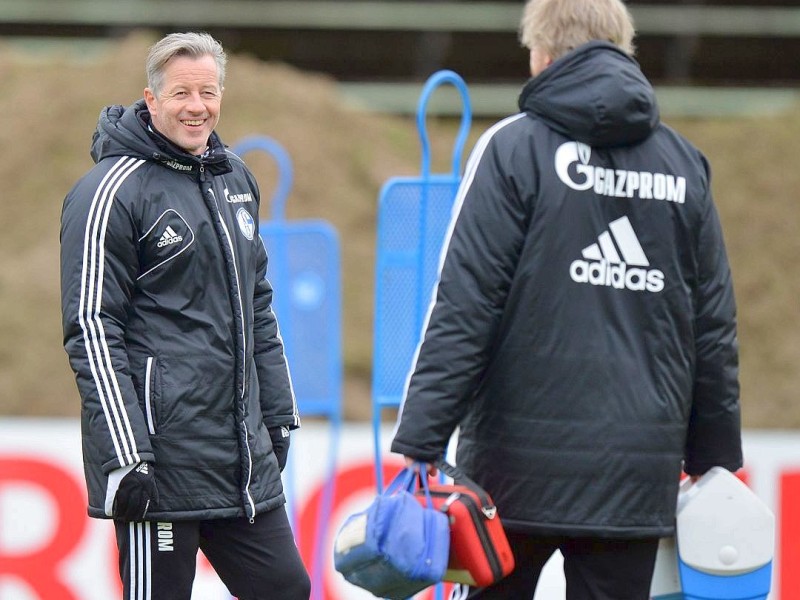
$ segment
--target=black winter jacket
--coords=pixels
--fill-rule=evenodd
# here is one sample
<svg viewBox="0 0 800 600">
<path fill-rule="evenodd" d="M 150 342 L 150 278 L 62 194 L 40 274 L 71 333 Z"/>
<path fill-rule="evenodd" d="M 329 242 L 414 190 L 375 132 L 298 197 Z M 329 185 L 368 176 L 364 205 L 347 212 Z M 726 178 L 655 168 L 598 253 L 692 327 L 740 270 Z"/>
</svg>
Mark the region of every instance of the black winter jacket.
<svg viewBox="0 0 800 600">
<path fill-rule="evenodd" d="M 483 135 L 469 159 L 458 197 L 442 270 L 392 446 L 395 452 L 427 460 L 441 456 L 454 429 L 459 426 L 457 464 L 491 493 L 508 528 L 540 534 L 611 537 L 654 537 L 672 534 L 680 472 L 700 474 L 716 464 L 734 470 L 742 466 L 735 310 L 731 276 L 710 185 L 708 163 L 698 150 L 660 121 L 654 94 L 635 61 L 608 43 L 592 42 L 562 57 L 525 85 L 520 98 L 521 113 L 498 123 Z"/>
<path fill-rule="evenodd" d="M 240 158 L 227 151 L 214 133 L 207 153 L 200 158 L 189 155 L 152 130 L 143 100 L 128 108 L 113 106 L 102 111 L 91 149 L 96 164 L 64 198 L 61 232 L 61 275 L 64 342 L 82 399 L 83 449 L 90 515 L 103 518 L 107 476 L 112 470 L 141 461 L 154 462 L 160 500 L 147 512 L 150 519 L 172 520 L 249 517 L 284 503 L 281 478 L 266 427 L 299 427 L 299 419 L 275 317 L 271 310 L 272 290 L 265 277 L 267 258 L 259 233 L 259 196 L 256 182 Z"/>
</svg>

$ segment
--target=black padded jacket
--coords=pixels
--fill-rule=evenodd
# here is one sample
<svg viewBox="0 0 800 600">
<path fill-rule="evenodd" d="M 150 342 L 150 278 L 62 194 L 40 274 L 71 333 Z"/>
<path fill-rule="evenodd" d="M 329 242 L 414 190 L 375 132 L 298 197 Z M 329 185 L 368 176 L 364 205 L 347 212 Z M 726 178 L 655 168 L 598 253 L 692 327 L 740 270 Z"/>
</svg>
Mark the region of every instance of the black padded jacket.
<svg viewBox="0 0 800 600">
<path fill-rule="evenodd" d="M 672 534 L 680 472 L 699 474 L 718 464 L 734 471 L 742 465 L 735 305 L 731 277 L 718 216 L 712 199 L 708 162 L 696 148 L 660 121 L 654 94 L 635 61 L 606 42 L 591 42 L 562 57 L 526 84 L 520 97 L 521 113 L 499 122 L 480 138 L 465 168 L 439 278 L 391 450 L 427 461 L 440 456 L 458 426 L 457 464 L 491 493 L 508 528 L 545 535 L 617 537 L 656 537 Z"/>
<path fill-rule="evenodd" d="M 259 192 L 254 178 L 239 158 L 226 149 L 215 133 L 203 157 L 188 155 L 151 129 L 143 100 L 130 107 L 112 106 L 102 110 L 92 146 L 93 167 L 73 188 L 64 200 L 61 230 L 61 277 L 64 342 L 82 399 L 83 451 L 91 517 L 107 517 L 104 508 L 108 472 L 141 461 L 154 462 L 160 499 L 148 512 L 148 519 L 187 520 L 252 516 L 285 503 L 280 474 L 267 429 L 281 425 L 296 429 L 300 422 L 275 317 L 271 309 L 272 289 L 265 277 L 267 256 L 259 234 Z"/>
</svg>

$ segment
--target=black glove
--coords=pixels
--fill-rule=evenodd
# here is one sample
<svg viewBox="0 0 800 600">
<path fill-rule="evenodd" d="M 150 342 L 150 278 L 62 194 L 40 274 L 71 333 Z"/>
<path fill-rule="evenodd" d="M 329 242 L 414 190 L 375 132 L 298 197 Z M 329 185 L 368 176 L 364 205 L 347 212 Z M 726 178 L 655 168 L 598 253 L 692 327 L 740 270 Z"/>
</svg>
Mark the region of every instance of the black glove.
<svg viewBox="0 0 800 600">
<path fill-rule="evenodd" d="M 273 450 L 277 460 L 280 472 L 284 470 L 287 460 L 290 443 L 290 429 L 286 426 L 276 426 L 268 429 L 269 434 L 272 442 Z"/>
<path fill-rule="evenodd" d="M 154 465 L 143 461 L 133 469 L 121 480 L 113 502 L 112 515 L 114 519 L 127 522 L 136 521 L 143 521 L 151 504 L 157 503 L 159 498 L 154 475 Z"/>
</svg>

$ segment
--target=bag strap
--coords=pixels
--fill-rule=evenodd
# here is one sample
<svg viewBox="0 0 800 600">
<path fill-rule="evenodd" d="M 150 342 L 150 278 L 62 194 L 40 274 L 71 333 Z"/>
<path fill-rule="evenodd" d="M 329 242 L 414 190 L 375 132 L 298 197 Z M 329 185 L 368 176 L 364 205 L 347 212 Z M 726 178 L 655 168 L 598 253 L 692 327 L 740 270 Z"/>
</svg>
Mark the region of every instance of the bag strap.
<svg viewBox="0 0 800 600">
<path fill-rule="evenodd" d="M 414 486 L 414 473 L 413 469 L 407 467 L 403 467 L 385 489 L 382 495 L 391 495 L 401 490 L 411 491 Z"/>
<path fill-rule="evenodd" d="M 413 494 L 416 490 L 418 485 L 424 490 L 427 504 L 429 508 L 433 508 L 433 504 L 428 483 L 428 479 L 427 474 L 424 475 L 426 467 L 422 462 L 415 462 L 412 466 L 403 468 L 389 484 L 383 494 L 387 496 L 392 495 L 400 491 L 405 491 Z"/>
<path fill-rule="evenodd" d="M 425 464 L 417 462 L 413 466 L 418 469 L 417 472 L 419 476 L 418 479 L 420 482 L 425 494 L 427 506 L 430 508 L 433 508 L 433 504 L 430 492 L 428 481 L 427 468 Z"/>
<path fill-rule="evenodd" d="M 450 464 L 442 458 L 435 462 L 435 466 L 443 473 L 453 479 L 456 484 L 463 485 L 468 488 L 477 495 L 481 505 L 481 510 L 488 519 L 493 519 L 497 513 L 496 507 L 485 490 L 470 478 L 463 473 L 463 471 L 456 466 Z"/>
</svg>

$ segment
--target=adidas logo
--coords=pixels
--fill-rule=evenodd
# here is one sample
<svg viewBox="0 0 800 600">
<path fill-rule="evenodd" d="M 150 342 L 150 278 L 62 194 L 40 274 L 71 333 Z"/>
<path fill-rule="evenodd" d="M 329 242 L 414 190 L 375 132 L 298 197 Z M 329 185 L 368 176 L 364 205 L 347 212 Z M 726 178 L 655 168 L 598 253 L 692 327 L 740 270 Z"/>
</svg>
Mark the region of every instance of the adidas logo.
<svg viewBox="0 0 800 600">
<path fill-rule="evenodd" d="M 582 250 L 583 260 L 579 259 L 572 262 L 570 266 L 570 276 L 574 282 L 636 291 L 661 292 L 664 288 L 664 273 L 657 269 L 648 269 L 650 264 L 627 216 L 609 223 L 609 229 L 598 236 L 598 242 L 590 245 Z"/>
<path fill-rule="evenodd" d="M 148 464 L 147 462 L 143 462 L 139 464 L 139 465 L 135 470 L 140 473 L 146 475 L 148 475 L 149 471 Z"/>
<path fill-rule="evenodd" d="M 157 245 L 159 248 L 179 242 L 183 241 L 183 237 L 177 234 L 171 227 L 172 226 L 167 226 L 159 241 Z"/>
</svg>

